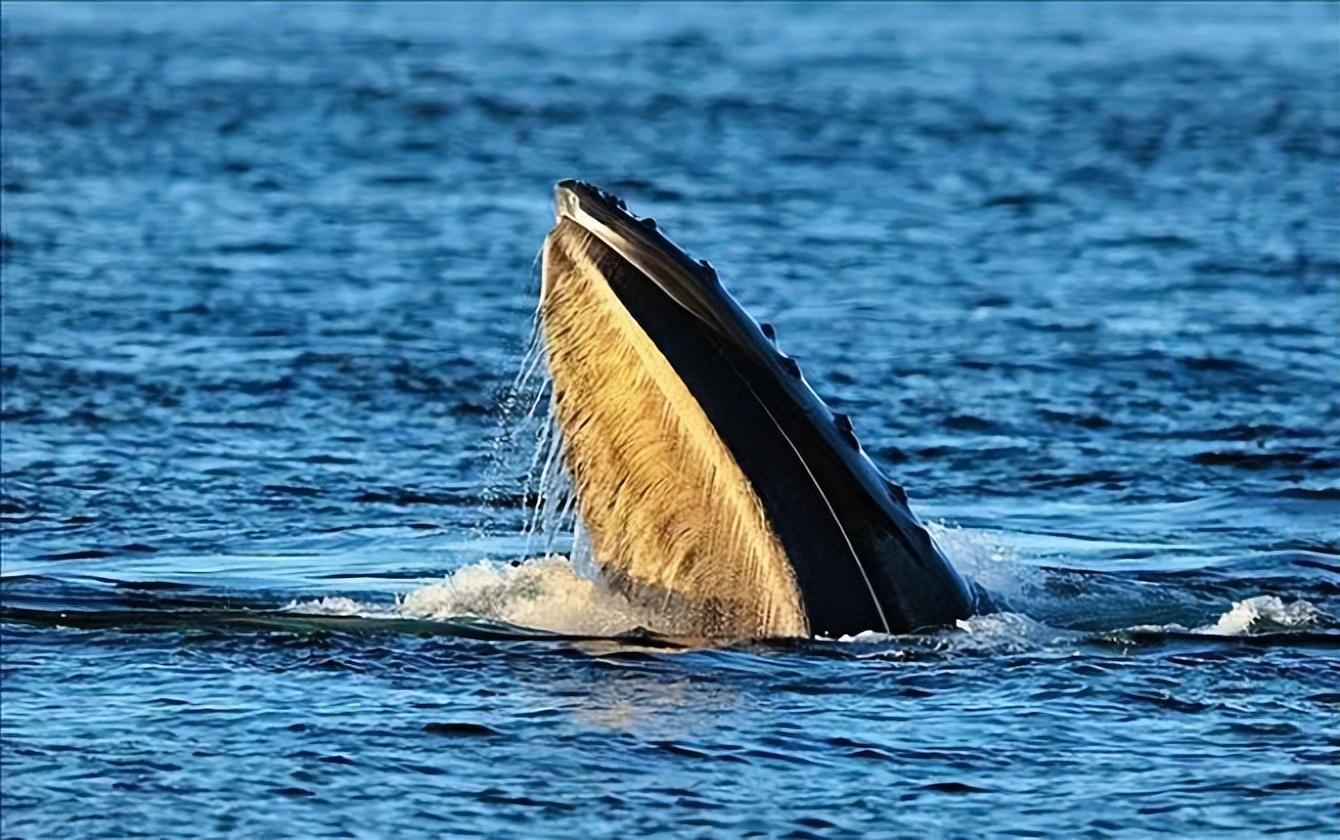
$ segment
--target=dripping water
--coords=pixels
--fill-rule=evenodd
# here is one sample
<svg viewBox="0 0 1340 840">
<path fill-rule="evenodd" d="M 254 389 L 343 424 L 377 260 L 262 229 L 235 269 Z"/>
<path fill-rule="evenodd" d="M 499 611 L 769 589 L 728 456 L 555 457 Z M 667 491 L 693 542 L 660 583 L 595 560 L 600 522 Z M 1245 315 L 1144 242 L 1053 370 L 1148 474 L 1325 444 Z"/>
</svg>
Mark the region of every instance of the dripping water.
<svg viewBox="0 0 1340 840">
<path fill-rule="evenodd" d="M 539 307 L 542 251 L 536 253 L 526 290 L 537 302 L 528 324 L 528 331 L 515 373 L 498 400 L 497 420 L 484 489 L 485 511 L 476 529 L 477 537 L 489 536 L 498 529 L 497 509 L 514 500 L 520 520 L 520 535 L 524 541 L 523 557 L 547 557 L 556 553 L 566 555 L 575 568 L 588 577 L 596 577 L 598 572 L 591 556 L 590 541 L 583 532 L 573 489 L 563 465 L 562 444 L 553 403 L 554 398 Z"/>
</svg>

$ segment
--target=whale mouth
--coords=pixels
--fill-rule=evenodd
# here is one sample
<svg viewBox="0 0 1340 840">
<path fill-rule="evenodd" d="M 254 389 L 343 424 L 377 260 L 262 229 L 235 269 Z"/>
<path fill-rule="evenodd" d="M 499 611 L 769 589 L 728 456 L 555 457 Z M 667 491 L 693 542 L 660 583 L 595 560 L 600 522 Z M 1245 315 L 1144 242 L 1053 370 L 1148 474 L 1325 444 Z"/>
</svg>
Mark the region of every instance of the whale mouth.
<svg viewBox="0 0 1340 840">
<path fill-rule="evenodd" d="M 555 189 L 556 224 L 545 239 L 540 316 L 563 460 L 595 562 L 609 582 L 628 596 L 673 611 L 705 635 L 764 637 L 911 631 L 950 623 L 971 613 L 970 592 L 908 509 L 901 489 L 884 478 L 861 449 L 847 417 L 833 413 L 806 384 L 796 362 L 777 350 L 774 330 L 753 320 L 723 288 L 710 264 L 695 261 L 662 234 L 653 220 L 634 217 L 619 198 L 580 181 L 561 181 Z"/>
</svg>

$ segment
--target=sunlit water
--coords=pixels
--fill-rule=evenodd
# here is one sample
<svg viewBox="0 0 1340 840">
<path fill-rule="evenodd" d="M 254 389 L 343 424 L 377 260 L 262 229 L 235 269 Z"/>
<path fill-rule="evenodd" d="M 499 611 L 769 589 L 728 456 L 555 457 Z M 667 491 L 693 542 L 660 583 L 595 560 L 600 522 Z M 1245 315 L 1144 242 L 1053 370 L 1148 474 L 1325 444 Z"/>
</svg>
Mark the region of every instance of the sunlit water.
<svg viewBox="0 0 1340 840">
<path fill-rule="evenodd" d="M 5 7 L 3 19 L 3 652 L 0 831 L 6 838 L 62 836 L 922 836 L 1297 833 L 1333 837 L 1340 826 L 1340 200 L 1340 14 L 1333 5 L 937 7 L 372 7 Z M 996 595 L 1005 610 L 928 636 L 718 644 L 658 632 L 661 617 L 602 588 L 536 521 L 535 420 L 516 381 L 535 302 L 533 259 L 550 221 L 551 182 L 579 175 L 618 191 L 697 256 L 708 257 L 750 312 L 778 324 L 782 344 L 835 407 L 853 414 L 866 449 L 903 485 L 953 562 Z"/>
</svg>

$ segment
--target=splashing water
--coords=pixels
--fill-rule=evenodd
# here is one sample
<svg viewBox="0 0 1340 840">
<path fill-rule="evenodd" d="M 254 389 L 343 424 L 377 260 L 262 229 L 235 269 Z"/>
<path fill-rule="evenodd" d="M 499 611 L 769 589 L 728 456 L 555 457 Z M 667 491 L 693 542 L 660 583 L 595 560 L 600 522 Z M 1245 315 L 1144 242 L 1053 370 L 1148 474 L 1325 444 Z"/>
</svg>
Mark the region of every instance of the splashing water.
<svg viewBox="0 0 1340 840">
<path fill-rule="evenodd" d="M 1322 616 L 1321 610 L 1302 599 L 1287 603 L 1277 596 L 1267 595 L 1254 597 L 1236 603 L 1212 625 L 1200 628 L 1200 632 L 1224 635 L 1236 635 L 1251 632 L 1304 627 L 1316 623 Z"/>
<path fill-rule="evenodd" d="M 641 628 L 666 635 L 684 635 L 688 628 L 679 627 L 668 617 L 637 606 L 593 578 L 582 574 L 566 557 L 551 555 L 510 562 L 481 560 L 449 573 L 442 581 L 427 584 L 398 597 L 392 605 L 376 605 L 337 595 L 288 603 L 286 610 L 305 614 L 441 620 L 480 619 L 556 634 L 615 637 Z"/>
<path fill-rule="evenodd" d="M 1149 632 L 1179 632 L 1218 636 L 1240 636 L 1301 630 L 1329 623 L 1330 617 L 1311 602 L 1301 599 L 1287 602 L 1275 595 L 1258 595 L 1235 602 L 1214 621 L 1191 629 L 1182 624 L 1142 625 L 1130 629 Z"/>
<path fill-rule="evenodd" d="M 595 580 L 584 576 L 564 557 L 549 556 L 520 563 L 479 562 L 457 571 L 442 582 L 425 586 L 407 594 L 395 608 L 402 616 L 439 619 L 465 616 L 492 619 L 520 626 L 570 634 L 614 636 L 641 627 L 667 633 L 673 631 L 659 617 L 639 609 Z"/>
</svg>

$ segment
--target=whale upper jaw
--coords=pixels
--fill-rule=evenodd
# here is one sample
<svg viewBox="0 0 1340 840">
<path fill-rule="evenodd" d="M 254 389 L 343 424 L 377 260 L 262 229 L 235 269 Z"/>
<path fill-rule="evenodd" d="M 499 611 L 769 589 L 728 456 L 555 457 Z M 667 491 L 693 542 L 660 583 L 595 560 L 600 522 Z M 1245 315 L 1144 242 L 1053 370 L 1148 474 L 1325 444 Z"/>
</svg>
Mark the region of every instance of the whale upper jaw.
<svg viewBox="0 0 1340 840">
<path fill-rule="evenodd" d="M 696 262 L 664 235 L 651 217 L 638 217 L 629 212 L 623 199 L 585 182 L 569 179 L 558 182 L 555 188 L 555 211 L 556 223 L 569 219 L 596 237 L 658 286 L 681 306 L 709 325 L 719 329 L 724 327 L 719 318 L 719 286 L 714 268 L 705 260 Z"/>
<path fill-rule="evenodd" d="M 633 215 L 621 198 L 586 182 L 568 178 L 555 185 L 555 224 L 567 219 L 589 232 L 621 257 L 731 349 L 783 374 L 791 374 L 803 382 L 793 361 L 778 350 L 772 325 L 760 324 L 748 315 L 720 283 L 715 268 L 706 260 L 695 260 L 666 236 L 653 218 Z M 810 397 L 822 406 L 822 401 L 806 387 Z"/>
<path fill-rule="evenodd" d="M 778 350 L 773 329 L 752 319 L 722 286 L 710 264 L 693 260 L 661 232 L 653 220 L 632 215 L 620 198 L 582 181 L 566 180 L 555 186 L 556 226 L 547 241 L 542 309 L 553 292 L 549 257 L 561 246 L 588 250 L 589 281 L 619 303 L 600 317 L 624 319 L 658 356 L 694 404 L 687 410 L 706 419 L 698 428 L 720 442 L 746 490 L 761 511 L 770 533 L 757 539 L 775 539 L 793 575 L 808 632 L 832 636 L 869 630 L 898 633 L 951 623 L 972 613 L 975 597 L 908 508 L 903 489 L 887 480 L 864 452 L 847 417 L 833 412 L 807 384 L 796 362 Z M 592 486 L 590 493 L 611 497 L 582 500 L 582 486 L 576 487 L 583 518 L 602 515 L 638 477 Z M 569 401 L 608 386 L 590 375 L 566 380 Z M 611 422 L 608 438 L 615 442 L 623 427 L 595 415 L 578 420 L 581 424 Z M 567 319 L 563 341 L 581 341 L 580 320 Z M 660 499 L 673 521 L 674 500 Z M 634 566 L 655 560 L 623 558 Z M 626 567 L 613 576 L 626 582 Z M 628 393 L 622 399 L 635 402 L 640 395 Z M 732 563 L 729 556 L 707 560 Z"/>
</svg>

